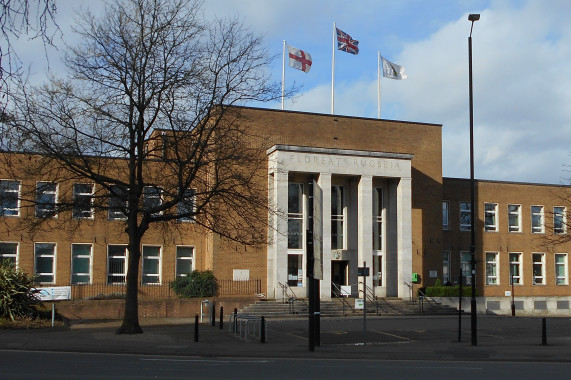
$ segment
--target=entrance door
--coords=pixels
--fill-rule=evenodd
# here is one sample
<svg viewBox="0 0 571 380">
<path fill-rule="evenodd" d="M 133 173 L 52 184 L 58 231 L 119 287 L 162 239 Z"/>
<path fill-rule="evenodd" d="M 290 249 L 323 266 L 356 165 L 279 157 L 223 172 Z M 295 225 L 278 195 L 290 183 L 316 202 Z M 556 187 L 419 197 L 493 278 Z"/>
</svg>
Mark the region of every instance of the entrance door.
<svg viewBox="0 0 571 380">
<path fill-rule="evenodd" d="M 342 285 L 348 285 L 348 261 L 332 261 L 331 266 L 331 277 L 333 286 L 332 287 L 332 297 L 339 297 L 340 290 Z"/>
</svg>

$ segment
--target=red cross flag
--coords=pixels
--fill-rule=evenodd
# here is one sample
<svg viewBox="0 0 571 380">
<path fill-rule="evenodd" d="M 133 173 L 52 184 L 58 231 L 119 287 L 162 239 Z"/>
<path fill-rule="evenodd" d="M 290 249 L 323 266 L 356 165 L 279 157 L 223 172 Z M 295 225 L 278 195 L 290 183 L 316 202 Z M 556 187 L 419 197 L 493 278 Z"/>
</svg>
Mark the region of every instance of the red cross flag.
<svg viewBox="0 0 571 380">
<path fill-rule="evenodd" d="M 295 48 L 287 44 L 288 53 L 289 57 L 289 66 L 303 71 L 307 73 L 311 69 L 312 59 L 310 54 L 301 50 Z"/>
</svg>

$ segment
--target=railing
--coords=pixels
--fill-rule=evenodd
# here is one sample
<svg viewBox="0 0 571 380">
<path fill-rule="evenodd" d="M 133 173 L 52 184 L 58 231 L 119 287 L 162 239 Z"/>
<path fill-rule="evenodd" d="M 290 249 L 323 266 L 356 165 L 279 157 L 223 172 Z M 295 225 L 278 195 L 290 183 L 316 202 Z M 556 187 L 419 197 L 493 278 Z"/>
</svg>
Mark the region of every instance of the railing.
<svg viewBox="0 0 571 380">
<path fill-rule="evenodd" d="M 83 284 L 71 284 L 57 284 L 56 286 L 71 286 L 71 299 L 76 300 L 91 300 L 114 299 L 121 299 L 125 298 L 126 292 L 126 283 L 116 284 L 101 283 Z M 245 295 L 249 296 L 260 295 L 262 290 L 262 283 L 260 279 L 244 280 L 235 281 L 230 279 L 217 279 L 218 296 Z M 173 298 L 178 297 L 170 287 L 170 282 L 154 285 L 138 285 L 138 297 L 141 299 L 164 298 Z"/>
<path fill-rule="evenodd" d="M 408 287 L 409 291 L 410 302 L 414 302 L 413 293 L 413 285 L 406 282 L 402 282 Z"/>
<path fill-rule="evenodd" d="M 343 316 L 345 316 L 345 308 L 347 307 L 349 310 L 354 311 L 354 309 L 347 300 L 346 297 L 343 297 L 340 286 L 332 282 L 332 284 L 333 292 L 340 301 L 342 303 L 343 309 Z"/>
<path fill-rule="evenodd" d="M 374 294 L 374 290 L 373 289 L 362 282 L 359 283 L 364 285 L 364 294 L 368 301 L 372 301 L 375 306 L 377 315 L 380 315 L 379 308 L 379 304 L 377 296 Z"/>
<path fill-rule="evenodd" d="M 278 282 L 279 285 L 282 289 L 282 299 L 283 303 L 288 303 L 292 304 L 297 298 L 294 293 L 290 286 L 286 283 L 284 284 L 280 282 Z"/>
</svg>

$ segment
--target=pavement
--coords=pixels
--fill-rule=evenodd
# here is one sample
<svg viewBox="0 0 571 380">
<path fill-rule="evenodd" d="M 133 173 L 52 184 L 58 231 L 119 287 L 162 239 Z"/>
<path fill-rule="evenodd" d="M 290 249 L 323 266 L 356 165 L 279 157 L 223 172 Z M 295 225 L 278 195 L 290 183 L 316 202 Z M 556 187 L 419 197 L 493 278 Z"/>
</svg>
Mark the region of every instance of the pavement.
<svg viewBox="0 0 571 380">
<path fill-rule="evenodd" d="M 571 362 L 571 319 L 562 317 L 547 318 L 545 324 L 545 346 L 543 340 L 542 318 L 479 315 L 477 319 L 477 345 L 472 345 L 470 315 L 461 317 L 453 316 L 368 316 L 365 324 L 362 317 L 322 318 L 320 322 L 319 344 L 310 351 L 308 335 L 308 319 L 266 319 L 267 331 L 266 342 L 262 344 L 260 336 L 245 338 L 231 332 L 231 325 L 226 319 L 221 329 L 217 320 L 215 327 L 205 323 L 198 323 L 198 342 L 195 341 L 194 318 L 158 319 L 140 319 L 144 334 L 116 335 L 115 331 L 120 325 L 121 321 L 70 321 L 69 325 L 43 329 L 15 330 L 0 330 L 0 350 L 13 350 L 77 352 L 183 356 L 188 357 L 312 358 L 438 360 L 463 361 L 471 360 L 498 361 Z"/>
</svg>

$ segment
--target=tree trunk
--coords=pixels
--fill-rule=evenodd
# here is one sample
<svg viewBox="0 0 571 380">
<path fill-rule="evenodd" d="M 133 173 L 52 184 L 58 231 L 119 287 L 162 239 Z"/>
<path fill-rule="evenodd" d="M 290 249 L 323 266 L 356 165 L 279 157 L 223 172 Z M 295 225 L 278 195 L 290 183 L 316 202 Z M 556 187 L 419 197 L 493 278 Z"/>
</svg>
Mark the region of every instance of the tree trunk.
<svg viewBox="0 0 571 380">
<path fill-rule="evenodd" d="M 116 332 L 116 334 L 136 334 L 143 333 L 143 331 L 139 324 L 138 311 L 138 289 L 139 267 L 141 252 L 140 244 L 142 235 L 136 230 L 133 232 L 129 232 L 129 250 L 127 274 L 126 285 L 127 288 L 124 315 L 121 327 Z"/>
</svg>

